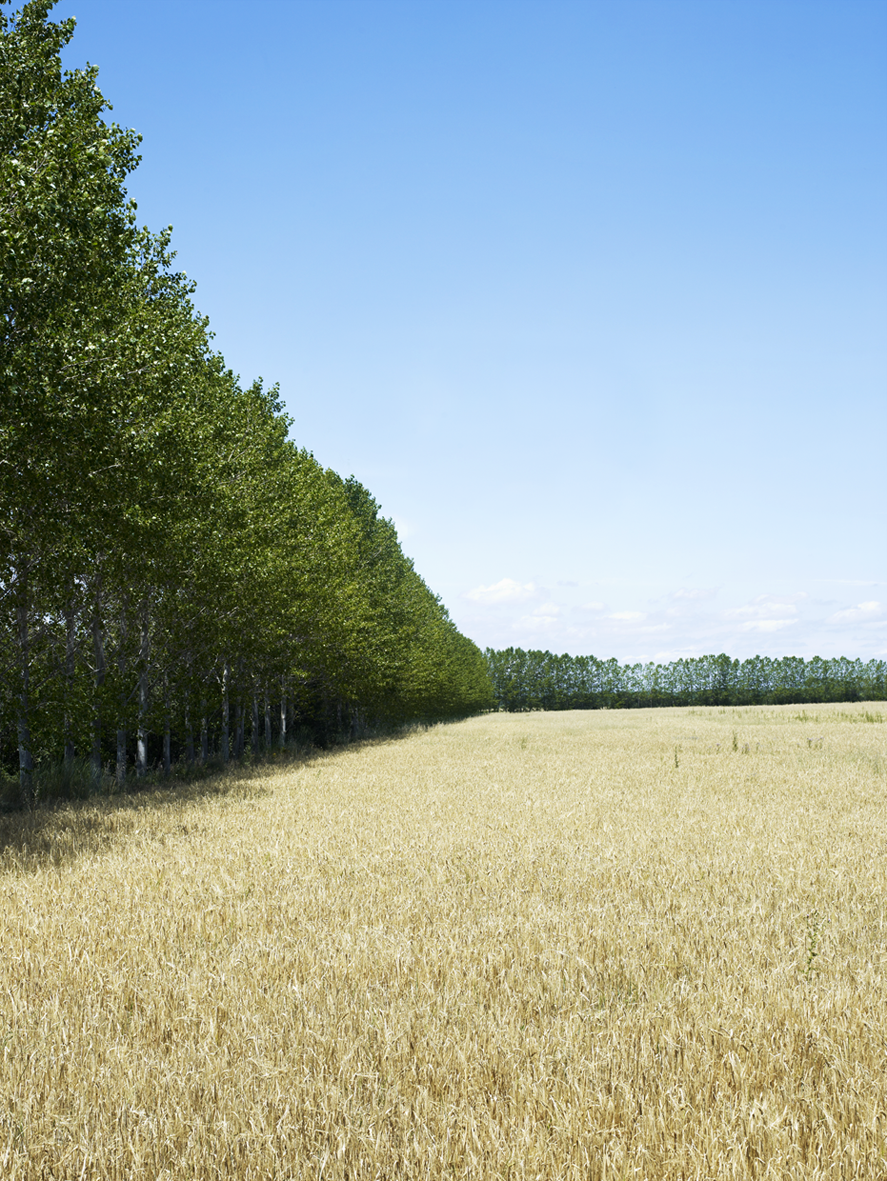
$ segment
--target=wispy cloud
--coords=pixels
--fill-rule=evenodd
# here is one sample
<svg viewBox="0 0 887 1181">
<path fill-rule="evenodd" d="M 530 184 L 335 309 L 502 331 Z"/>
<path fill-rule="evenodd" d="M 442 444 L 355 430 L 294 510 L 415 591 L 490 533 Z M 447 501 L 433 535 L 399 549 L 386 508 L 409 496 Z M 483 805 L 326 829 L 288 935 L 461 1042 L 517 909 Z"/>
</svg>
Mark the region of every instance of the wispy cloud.
<svg viewBox="0 0 887 1181">
<path fill-rule="evenodd" d="M 680 588 L 672 592 L 668 597 L 675 601 L 686 600 L 697 601 L 710 599 L 715 597 L 718 592 L 718 587 L 713 588 Z"/>
<path fill-rule="evenodd" d="M 539 592 L 535 584 L 531 583 L 522 584 L 508 578 L 504 578 L 498 582 L 486 587 L 481 585 L 467 592 L 464 597 L 475 602 L 492 604 L 507 602 L 520 602 L 530 600 L 538 596 Z"/>
<path fill-rule="evenodd" d="M 804 591 L 790 596 L 760 595 L 751 602 L 739 607 L 726 610 L 722 613 L 724 619 L 733 619 L 780 620 L 784 622 L 788 622 L 788 617 L 797 615 L 798 609 L 795 604 L 802 601 L 808 597 Z"/>
<path fill-rule="evenodd" d="M 883 585 L 877 581 L 869 580 L 833 579 L 814 579 L 813 581 L 819 583 L 826 583 L 835 585 L 856 586 L 873 587 Z"/>
<path fill-rule="evenodd" d="M 535 646 L 538 637 L 543 635 L 550 639 L 554 639 L 554 643 L 563 647 L 568 646 L 563 643 L 564 629 L 561 619 L 554 615 L 542 615 L 535 613 L 516 619 L 511 625 L 511 631 L 515 634 L 512 642 L 520 646 Z M 524 636 L 523 642 L 517 637 Z"/>
<path fill-rule="evenodd" d="M 877 601 L 866 601 L 854 607 L 841 610 L 831 615 L 827 622 L 843 622 L 870 621 L 878 619 L 883 615 L 884 609 L 881 603 Z"/>
<path fill-rule="evenodd" d="M 770 633 L 778 631 L 784 628 L 799 623 L 796 618 L 783 618 L 779 619 L 766 619 L 750 620 L 741 624 L 741 631 L 748 632 Z"/>
</svg>

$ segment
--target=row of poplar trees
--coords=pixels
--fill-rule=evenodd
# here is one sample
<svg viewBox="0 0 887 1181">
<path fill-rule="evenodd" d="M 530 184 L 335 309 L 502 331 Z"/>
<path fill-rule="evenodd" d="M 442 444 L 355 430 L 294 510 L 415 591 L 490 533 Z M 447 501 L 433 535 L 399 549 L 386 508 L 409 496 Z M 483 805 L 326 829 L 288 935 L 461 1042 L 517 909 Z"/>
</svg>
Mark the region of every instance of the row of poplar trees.
<svg viewBox="0 0 887 1181">
<path fill-rule="evenodd" d="M 139 135 L 107 122 L 95 68 L 62 72 L 60 53 L 73 34 L 74 21 L 51 22 L 53 0 L 33 0 L 11 15 L 0 11 L 0 766 L 17 781 L 21 803 L 33 803 L 35 766 L 86 760 L 97 775 L 137 775 L 180 758 L 230 757 L 286 743 L 288 726 L 306 726 L 317 739 L 372 724 L 465 715 L 491 705 L 491 688 L 482 655 L 457 629 L 402 552 L 392 525 L 363 486 L 325 469 L 292 442 L 276 390 L 241 383 L 212 347 L 207 322 L 194 311 L 191 283 L 173 269 L 169 230 L 154 234 L 139 226 L 124 181 L 138 162 Z"/>
<path fill-rule="evenodd" d="M 757 656 L 741 661 L 724 654 L 681 659 L 663 665 L 654 662 L 620 665 L 616 659 L 603 660 L 590 656 L 557 655 L 547 651 L 512 648 L 484 652 L 498 708 L 510 711 L 705 705 L 745 705 L 887 700 L 887 661 L 874 659 L 866 662 L 860 660 L 789 657 L 777 658 Z"/>
</svg>

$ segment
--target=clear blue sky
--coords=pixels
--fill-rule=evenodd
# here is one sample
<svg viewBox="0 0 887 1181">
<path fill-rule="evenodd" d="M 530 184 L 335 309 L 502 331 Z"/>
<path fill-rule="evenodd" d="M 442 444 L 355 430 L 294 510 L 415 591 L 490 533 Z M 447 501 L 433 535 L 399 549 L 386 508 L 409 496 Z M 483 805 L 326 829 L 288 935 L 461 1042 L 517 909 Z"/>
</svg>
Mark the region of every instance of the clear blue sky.
<svg viewBox="0 0 887 1181">
<path fill-rule="evenodd" d="M 174 242 L 228 363 L 245 378 L 279 382 L 299 442 L 342 475 L 355 473 L 397 523 L 405 550 L 464 631 L 482 645 L 538 647 L 630 660 L 708 653 L 887 657 L 887 4 L 881 0 L 338 0 L 61 0 L 54 13 L 79 19 L 66 64 L 96 63 L 116 120 L 143 133 L 143 162 L 128 186 L 148 226 L 174 225 Z"/>
</svg>

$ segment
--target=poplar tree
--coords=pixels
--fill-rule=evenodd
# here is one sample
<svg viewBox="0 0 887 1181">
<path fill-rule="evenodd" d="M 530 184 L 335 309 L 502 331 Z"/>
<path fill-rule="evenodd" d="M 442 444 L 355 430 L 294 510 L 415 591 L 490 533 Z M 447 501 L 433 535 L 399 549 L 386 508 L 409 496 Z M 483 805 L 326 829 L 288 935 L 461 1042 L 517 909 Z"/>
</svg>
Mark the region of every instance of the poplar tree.
<svg viewBox="0 0 887 1181">
<path fill-rule="evenodd" d="M 6 687 L 15 696 L 22 799 L 30 803 L 33 759 L 31 750 L 32 668 L 35 618 L 69 600 L 79 540 L 74 525 L 83 510 L 83 473 L 92 471 L 104 418 L 96 404 L 84 405 L 75 377 L 93 347 L 91 329 L 113 317 L 114 282 L 134 240 L 135 215 L 122 183 L 136 163 L 138 136 L 102 120 L 108 105 L 96 85 L 96 68 L 62 72 L 60 53 L 73 34 L 74 21 L 48 22 L 51 0 L 33 0 L 11 18 L 0 10 L 0 401 L 4 409 L 0 425 L 0 536 L 5 640 L 15 653 L 13 684 Z"/>
</svg>

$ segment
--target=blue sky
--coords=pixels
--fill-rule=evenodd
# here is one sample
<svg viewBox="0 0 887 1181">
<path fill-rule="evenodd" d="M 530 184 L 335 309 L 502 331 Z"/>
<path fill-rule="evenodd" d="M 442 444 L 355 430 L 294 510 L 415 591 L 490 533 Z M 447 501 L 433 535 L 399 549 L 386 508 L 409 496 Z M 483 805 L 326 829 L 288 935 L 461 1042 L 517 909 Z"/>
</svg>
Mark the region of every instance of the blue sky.
<svg viewBox="0 0 887 1181">
<path fill-rule="evenodd" d="M 707 653 L 887 656 L 887 5 L 880 0 L 335 0 L 60 0 L 54 14 L 79 19 L 66 64 L 96 63 L 115 120 L 144 134 L 143 163 L 128 185 L 148 226 L 174 225 L 174 243 L 228 363 L 245 378 L 279 382 L 297 441 L 343 475 L 356 474 L 397 522 L 403 546 L 464 631 L 481 645 L 539 647 L 634 661 Z"/>
</svg>

